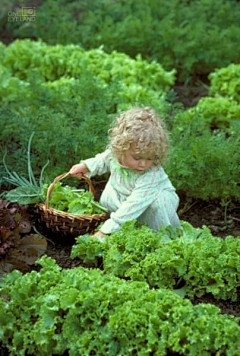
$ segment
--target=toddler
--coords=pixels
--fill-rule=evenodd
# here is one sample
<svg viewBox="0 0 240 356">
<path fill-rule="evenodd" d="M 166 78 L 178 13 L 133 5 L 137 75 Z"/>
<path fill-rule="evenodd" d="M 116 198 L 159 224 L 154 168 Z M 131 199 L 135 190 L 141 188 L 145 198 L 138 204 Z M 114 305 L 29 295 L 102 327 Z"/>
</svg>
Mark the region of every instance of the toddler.
<svg viewBox="0 0 240 356">
<path fill-rule="evenodd" d="M 149 107 L 144 108 L 133 108 L 121 113 L 117 118 L 113 126 L 109 131 L 110 137 L 110 142 L 106 150 L 102 153 L 98 154 L 93 158 L 87 159 L 73 166 L 70 171 L 72 176 L 80 177 L 83 174 L 89 177 L 110 172 L 110 177 L 102 194 L 100 200 L 100 204 L 110 212 L 110 218 L 104 222 L 100 230 L 92 236 L 101 237 L 119 230 L 124 222 L 135 219 L 155 230 L 159 229 L 162 225 L 177 227 L 181 226 L 176 212 L 179 204 L 179 199 L 167 175 L 161 165 L 166 157 L 168 145 L 168 138 L 164 123 L 153 109 Z"/>
</svg>

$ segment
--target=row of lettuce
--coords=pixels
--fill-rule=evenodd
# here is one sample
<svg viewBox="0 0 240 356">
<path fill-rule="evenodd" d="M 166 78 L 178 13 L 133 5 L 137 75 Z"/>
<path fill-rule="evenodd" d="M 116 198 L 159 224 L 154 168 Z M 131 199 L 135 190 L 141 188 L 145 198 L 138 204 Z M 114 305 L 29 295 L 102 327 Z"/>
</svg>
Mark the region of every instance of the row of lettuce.
<svg viewBox="0 0 240 356">
<path fill-rule="evenodd" d="M 207 294 L 212 294 L 213 298 L 236 301 L 238 297 L 238 289 L 240 285 L 240 239 L 232 236 L 223 239 L 213 236 L 207 227 L 195 228 L 186 222 L 182 222 L 182 230 L 178 231 L 170 227 L 162 227 L 157 233 L 145 226 L 136 227 L 133 221 L 125 224 L 121 230 L 106 238 L 102 243 L 86 235 L 77 237 L 77 244 L 73 246 L 71 258 L 78 258 L 85 267 L 100 267 L 107 273 L 114 274 L 116 277 L 146 282 L 152 289 L 167 288 L 191 299 L 202 297 Z"/>
<path fill-rule="evenodd" d="M 80 45 L 87 50 L 104 45 L 105 50 L 110 53 L 114 50 L 128 54 L 133 58 L 140 52 L 145 59 L 154 59 L 163 64 L 165 69 L 177 68 L 178 76 L 181 81 L 201 76 L 205 76 L 217 68 L 223 67 L 231 63 L 239 63 L 240 57 L 238 46 L 240 34 L 239 22 L 240 12 L 240 3 L 235 0 L 201 0 L 195 1 L 171 0 L 167 1 L 161 0 L 123 0 L 119 1 L 99 0 L 92 0 L 84 1 L 74 0 L 70 2 L 66 0 L 50 0 L 40 1 L 32 7 L 26 0 L 12 1 L 4 1 L 0 17 L 0 32 L 9 36 L 8 41 L 17 38 L 24 38 L 41 39 L 49 44 L 67 44 L 71 43 Z"/>
<path fill-rule="evenodd" d="M 176 69 L 166 72 L 161 65 L 154 61 L 150 63 L 142 59 L 140 55 L 134 60 L 125 54 L 116 52 L 107 55 L 102 48 L 86 51 L 76 45 L 48 45 L 41 41 L 17 40 L 8 46 L 0 44 L 0 91 L 1 115 L 0 126 L 2 151 L 7 148 L 7 164 L 11 171 L 16 171 L 20 174 L 26 174 L 25 152 L 29 138 L 34 131 L 31 160 L 35 174 L 39 174 L 42 167 L 50 159 L 46 179 L 50 181 L 57 175 L 66 171 L 74 164 L 103 150 L 107 143 L 107 132 L 113 120 L 120 111 L 135 105 L 148 105 L 154 107 L 166 121 L 170 132 L 171 148 L 168 161 L 164 166 L 177 189 L 192 197 L 207 199 L 219 198 L 224 200 L 240 198 L 239 184 L 240 170 L 240 151 L 235 148 L 239 146 L 240 134 L 240 96 L 239 92 L 240 80 L 240 65 L 231 65 L 211 73 L 210 78 L 209 96 L 202 98 L 195 107 L 184 111 L 180 104 L 173 100 L 173 93 L 171 89 L 176 79 Z M 0 168 L 0 179 L 5 175 L 3 164 Z"/>
<path fill-rule="evenodd" d="M 152 355 L 162 356 L 171 354 L 186 355 L 218 355 L 235 356 L 239 355 L 240 347 L 239 335 L 240 333 L 239 318 L 221 314 L 219 308 L 213 305 L 200 303 L 194 306 L 190 300 L 184 299 L 167 289 L 150 289 L 145 282 L 127 281 L 113 276 L 97 269 L 88 269 L 81 267 L 62 270 L 52 258 L 42 257 L 38 262 L 42 267 L 39 272 L 35 271 L 25 274 L 15 270 L 0 280 L 0 337 L 4 346 L 9 350 L 9 354 L 23 356 L 27 354 L 44 356 L 51 355 L 62 355 L 67 354 L 71 356 L 82 355 Z"/>
</svg>

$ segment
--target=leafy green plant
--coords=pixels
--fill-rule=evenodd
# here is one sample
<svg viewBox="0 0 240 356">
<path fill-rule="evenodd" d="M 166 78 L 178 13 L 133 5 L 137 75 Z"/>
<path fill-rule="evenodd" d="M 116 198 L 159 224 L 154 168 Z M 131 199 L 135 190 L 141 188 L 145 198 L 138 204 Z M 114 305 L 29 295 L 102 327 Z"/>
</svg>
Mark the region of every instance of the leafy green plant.
<svg viewBox="0 0 240 356">
<path fill-rule="evenodd" d="M 191 125 L 192 121 L 196 121 L 199 126 L 199 132 L 207 128 L 211 129 L 213 131 L 219 129 L 231 133 L 231 127 L 234 122 L 239 120 L 240 114 L 240 106 L 237 102 L 226 97 L 216 96 L 218 97 L 205 97 L 200 99 L 196 106 L 189 109 L 176 115 L 175 123 L 184 126 Z"/>
<path fill-rule="evenodd" d="M 49 162 L 48 161 L 42 169 L 40 177 L 38 182 L 34 175 L 31 164 L 31 144 L 34 134 L 33 132 L 29 139 L 28 146 L 27 157 L 28 167 L 28 180 L 24 177 L 20 176 L 15 172 L 10 172 L 6 164 L 5 160 L 6 154 L 4 156 L 3 162 L 5 170 L 8 175 L 2 178 L 3 182 L 11 185 L 18 186 L 14 189 L 3 193 L 0 195 L 11 202 L 16 202 L 20 204 L 31 204 L 39 202 L 41 196 L 41 192 L 43 185 L 43 177 L 44 171 Z"/>
<path fill-rule="evenodd" d="M 137 56 L 136 59 L 131 59 L 128 55 L 114 51 L 109 54 L 104 51 L 102 47 L 86 51 L 76 45 L 59 45 L 51 46 L 40 41 L 36 42 L 28 40 L 17 40 L 4 49 L 3 64 L 6 67 L 18 78 L 22 80 L 26 80 L 33 75 L 38 75 L 39 80 L 54 81 L 64 77 L 78 78 L 83 72 L 89 72 L 100 79 L 104 83 L 108 83 L 117 80 L 124 84 L 127 88 L 137 84 L 141 87 L 146 87 L 150 90 L 157 91 L 163 93 L 167 91 L 174 82 L 175 78 L 175 69 L 168 72 L 158 63 L 154 61 L 150 63 L 142 59 L 141 55 Z"/>
<path fill-rule="evenodd" d="M 178 0 L 164 1 L 150 0 L 144 1 L 132 0 L 112 2 L 107 0 L 74 1 L 68 2 L 64 0 L 47 0 L 37 7 L 37 22 L 8 22 L 7 27 L 18 38 L 40 38 L 49 44 L 65 44 L 74 43 L 88 49 L 94 48 L 104 45 L 105 51 L 109 53 L 114 50 L 125 53 L 134 58 L 140 53 L 145 59 L 156 60 L 168 69 L 177 68 L 179 79 L 183 82 L 193 78 L 205 77 L 216 68 L 220 68 L 232 63 L 239 63 L 238 41 L 239 37 L 239 17 L 240 9 L 239 2 L 233 0 L 229 1 L 221 0 L 217 2 L 213 0 L 186 1 Z M 61 14 L 61 21 L 58 21 L 59 10 Z M 62 63 L 58 63 L 61 70 Z"/>
<path fill-rule="evenodd" d="M 196 107 L 192 111 L 177 115 L 174 121 L 171 133 L 171 148 L 170 159 L 165 163 L 165 168 L 178 191 L 181 191 L 188 196 L 207 200 L 212 199 L 239 200 L 240 195 L 239 188 L 240 181 L 239 152 L 236 148 L 239 144 L 240 125 L 238 119 L 234 120 L 224 121 L 224 115 L 220 116 L 218 120 L 215 114 L 219 109 L 213 105 L 209 106 L 214 110 L 211 116 L 211 110 L 202 112 Z M 223 128 L 216 128 L 216 123 Z M 213 129 L 210 128 L 212 122 Z"/>
<path fill-rule="evenodd" d="M 215 97 L 221 96 L 226 98 L 232 101 L 234 106 L 235 105 L 234 101 L 240 103 L 240 64 L 231 64 L 224 68 L 217 69 L 208 75 L 211 82 L 210 89 L 210 95 L 217 96 Z"/>
<path fill-rule="evenodd" d="M 67 352 L 71 355 L 82 353 L 99 355 L 131 355 L 135 353 L 142 355 L 150 355 L 154 353 L 161 355 L 166 355 L 170 352 L 178 352 L 183 355 L 201 355 L 213 353 L 224 354 L 228 356 L 238 356 L 240 346 L 238 337 L 240 330 L 237 318 L 221 314 L 218 308 L 209 304 L 201 304 L 193 306 L 189 300 L 185 300 L 168 290 L 149 290 L 147 283 L 121 280 L 111 275 L 104 275 L 101 271 L 94 269 L 88 270 L 81 267 L 63 270 L 51 258 L 43 257 L 38 262 L 42 267 L 39 272 L 33 271 L 24 275 L 17 271 L 12 272 L 0 280 L 0 336 L 4 346 L 8 348 L 10 355 L 22 354 L 26 353 L 46 355 L 55 354 L 61 355 Z"/>
<path fill-rule="evenodd" d="M 77 244 L 75 244 L 72 248 L 71 254 L 71 258 L 76 258 L 80 259 L 83 264 L 87 267 L 102 267 L 102 262 L 105 250 L 105 245 L 104 245 L 96 238 L 92 238 L 90 234 L 86 234 L 78 237 L 76 239 Z"/>
<path fill-rule="evenodd" d="M 87 235 L 78 237 L 77 243 L 72 249 L 72 258 L 78 257 L 86 263 L 97 265 L 101 255 L 104 272 L 113 274 L 118 277 L 147 282 L 151 288 L 170 288 L 186 295 L 191 298 L 209 293 L 213 294 L 216 298 L 237 300 L 237 289 L 240 285 L 239 272 L 239 260 L 240 238 L 229 237 L 224 240 L 212 236 L 208 228 L 196 229 L 186 222 L 182 222 L 182 232 L 170 227 L 162 227 L 157 233 L 147 227 L 136 228 L 133 221 L 123 225 L 121 230 L 105 238 L 104 243 L 98 241 Z"/>
<path fill-rule="evenodd" d="M 227 236 L 223 241 L 221 238 L 209 237 L 203 240 L 197 242 L 189 246 L 189 262 L 188 271 L 185 276 L 186 283 L 190 286 L 187 293 L 191 299 L 194 295 L 201 296 L 206 293 L 210 293 L 220 299 L 228 299 L 229 297 L 233 300 L 237 300 L 237 291 L 236 286 L 239 286 L 240 282 L 239 277 L 239 264 L 240 260 L 239 256 L 240 250 L 240 237 Z"/>
</svg>

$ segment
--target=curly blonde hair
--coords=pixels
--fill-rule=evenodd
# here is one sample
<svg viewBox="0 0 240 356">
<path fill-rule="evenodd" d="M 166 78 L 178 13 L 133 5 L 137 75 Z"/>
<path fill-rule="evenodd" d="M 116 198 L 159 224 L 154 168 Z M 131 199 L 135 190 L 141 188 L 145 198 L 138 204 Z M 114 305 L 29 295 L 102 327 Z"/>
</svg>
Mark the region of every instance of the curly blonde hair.
<svg viewBox="0 0 240 356">
<path fill-rule="evenodd" d="M 151 107 L 143 107 L 145 108 L 136 107 L 123 112 L 117 117 L 112 127 L 109 131 L 109 136 L 110 140 L 109 147 L 117 159 L 120 159 L 124 151 L 128 150 L 132 144 L 135 144 L 136 153 L 153 157 L 154 163 L 155 165 L 159 165 L 166 159 L 168 148 L 168 136 L 164 122 Z"/>
</svg>

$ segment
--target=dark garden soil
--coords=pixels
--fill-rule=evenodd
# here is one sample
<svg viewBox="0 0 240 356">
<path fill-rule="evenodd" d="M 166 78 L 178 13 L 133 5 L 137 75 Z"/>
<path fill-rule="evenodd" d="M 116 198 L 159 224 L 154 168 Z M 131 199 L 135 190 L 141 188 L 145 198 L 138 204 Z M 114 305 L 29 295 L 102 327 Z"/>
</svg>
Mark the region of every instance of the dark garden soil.
<svg viewBox="0 0 240 356">
<path fill-rule="evenodd" d="M 208 86 L 207 84 L 205 85 L 202 83 L 197 84 L 193 85 L 184 85 L 180 83 L 176 83 L 173 88 L 175 93 L 177 97 L 177 101 L 182 103 L 184 108 L 186 109 L 195 106 L 199 100 L 203 97 L 208 95 Z M 204 81 L 207 82 L 207 78 L 204 78 Z"/>
<path fill-rule="evenodd" d="M 184 108 L 186 109 L 195 106 L 201 98 L 207 96 L 208 94 L 208 90 L 209 82 L 207 77 L 199 79 L 193 84 L 184 85 L 184 84 L 176 82 L 176 83 L 173 88 L 174 91 L 176 95 L 176 101 L 182 103 Z"/>
</svg>

